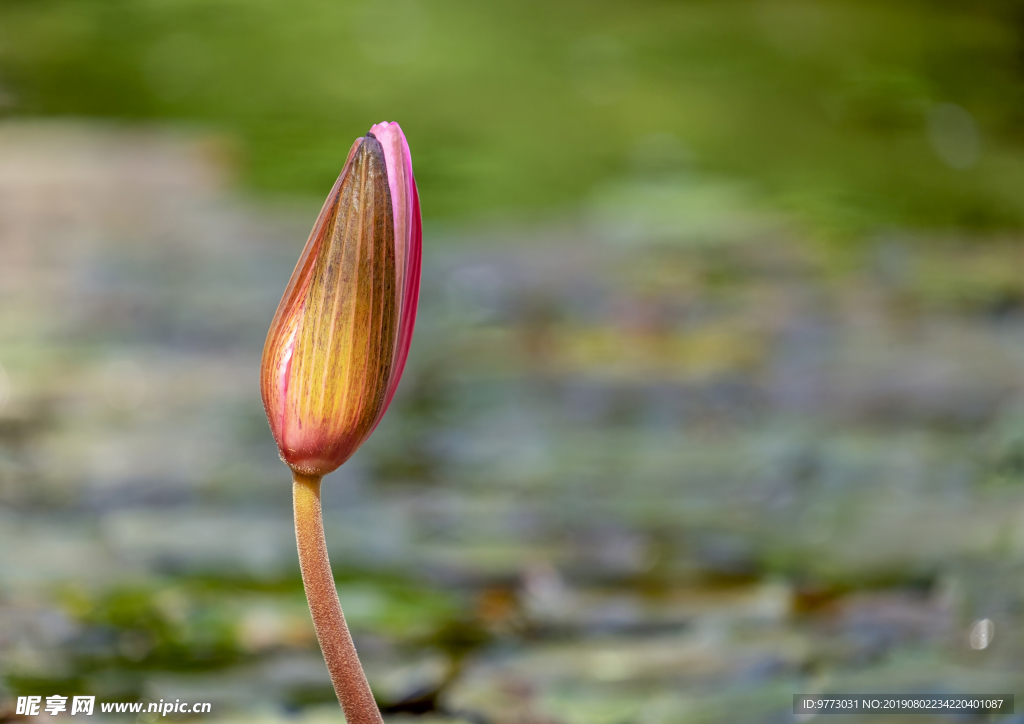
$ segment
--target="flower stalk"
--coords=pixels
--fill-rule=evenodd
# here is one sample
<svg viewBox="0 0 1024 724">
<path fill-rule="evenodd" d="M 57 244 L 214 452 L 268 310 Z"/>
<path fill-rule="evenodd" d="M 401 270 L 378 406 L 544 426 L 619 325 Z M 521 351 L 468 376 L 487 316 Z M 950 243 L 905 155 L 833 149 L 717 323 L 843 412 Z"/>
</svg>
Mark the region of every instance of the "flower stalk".
<svg viewBox="0 0 1024 724">
<path fill-rule="evenodd" d="M 298 552 L 304 587 L 318 639 L 335 691 L 349 724 L 381 724 L 382 719 L 361 665 L 341 607 L 329 561 L 323 527 L 320 492 L 322 478 L 293 472 L 293 506 Z"/>
</svg>

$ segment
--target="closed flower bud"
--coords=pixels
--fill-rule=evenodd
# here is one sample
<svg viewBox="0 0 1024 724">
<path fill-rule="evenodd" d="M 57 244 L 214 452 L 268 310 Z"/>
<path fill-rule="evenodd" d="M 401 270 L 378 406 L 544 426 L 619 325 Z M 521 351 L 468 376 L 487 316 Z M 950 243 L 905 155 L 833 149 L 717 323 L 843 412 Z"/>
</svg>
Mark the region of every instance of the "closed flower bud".
<svg viewBox="0 0 1024 724">
<path fill-rule="evenodd" d="M 394 394 L 408 354 L 418 299 L 421 249 L 421 230 L 419 206 L 408 146 L 397 123 L 382 123 L 354 143 L 343 169 L 319 215 L 278 308 L 267 338 L 262 359 L 261 391 L 270 426 L 284 461 L 297 473 L 320 477 L 336 469 L 356 451 L 378 424 Z"/>
</svg>

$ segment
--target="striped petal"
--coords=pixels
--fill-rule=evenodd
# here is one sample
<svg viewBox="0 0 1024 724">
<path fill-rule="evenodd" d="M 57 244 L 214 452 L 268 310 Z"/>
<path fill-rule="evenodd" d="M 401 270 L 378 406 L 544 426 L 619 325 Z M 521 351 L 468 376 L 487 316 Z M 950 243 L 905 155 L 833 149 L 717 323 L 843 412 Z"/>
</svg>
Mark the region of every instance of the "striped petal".
<svg viewBox="0 0 1024 724">
<path fill-rule="evenodd" d="M 386 408 L 395 360 L 400 316 L 394 217 L 385 152 L 381 144 L 371 135 L 356 141 L 343 170 L 319 216 L 290 281 L 269 332 L 264 351 L 261 380 L 264 405 L 283 460 L 295 470 L 308 475 L 324 475 L 344 463 L 371 433 Z"/>
</svg>

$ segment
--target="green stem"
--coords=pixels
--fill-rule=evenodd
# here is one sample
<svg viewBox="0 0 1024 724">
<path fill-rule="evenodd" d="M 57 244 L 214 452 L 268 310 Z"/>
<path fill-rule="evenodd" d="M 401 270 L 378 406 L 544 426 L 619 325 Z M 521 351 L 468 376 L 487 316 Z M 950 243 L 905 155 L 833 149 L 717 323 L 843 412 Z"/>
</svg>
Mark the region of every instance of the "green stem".
<svg viewBox="0 0 1024 724">
<path fill-rule="evenodd" d="M 324 536 L 320 495 L 321 478 L 293 473 L 293 504 L 298 551 L 304 586 L 315 629 L 334 687 L 348 724 L 383 724 L 382 719 L 361 665 L 341 608 L 330 565 Z"/>
</svg>

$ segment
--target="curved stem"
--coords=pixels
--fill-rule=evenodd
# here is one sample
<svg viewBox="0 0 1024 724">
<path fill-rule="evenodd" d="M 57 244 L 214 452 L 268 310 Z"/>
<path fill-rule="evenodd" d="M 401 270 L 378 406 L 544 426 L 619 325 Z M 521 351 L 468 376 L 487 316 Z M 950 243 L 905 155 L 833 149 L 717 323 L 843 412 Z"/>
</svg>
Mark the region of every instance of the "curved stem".
<svg viewBox="0 0 1024 724">
<path fill-rule="evenodd" d="M 293 503 L 298 551 L 304 586 L 315 629 L 334 687 L 348 724 L 382 724 L 382 719 L 357 655 L 356 649 L 343 615 L 329 562 L 323 529 L 320 494 L 321 478 L 293 473 Z"/>
</svg>

